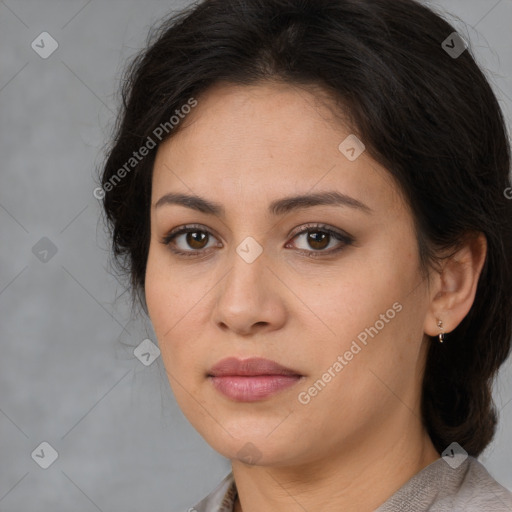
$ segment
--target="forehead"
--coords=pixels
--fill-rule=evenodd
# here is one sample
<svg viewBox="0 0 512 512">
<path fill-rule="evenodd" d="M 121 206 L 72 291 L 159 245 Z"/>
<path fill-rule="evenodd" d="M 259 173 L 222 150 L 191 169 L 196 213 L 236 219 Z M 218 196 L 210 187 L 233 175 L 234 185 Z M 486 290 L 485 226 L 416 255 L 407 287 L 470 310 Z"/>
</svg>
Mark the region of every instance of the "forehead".
<svg viewBox="0 0 512 512">
<path fill-rule="evenodd" d="M 340 144 L 353 134 L 334 112 L 334 105 L 321 90 L 300 88 L 278 83 L 264 83 L 250 86 L 218 84 L 197 98 L 198 104 L 182 121 L 178 132 L 159 146 L 154 167 L 152 204 L 158 199 L 157 195 L 171 191 L 194 193 L 204 196 L 214 196 L 224 203 L 226 192 L 251 202 L 255 197 L 277 197 L 294 193 L 304 194 L 310 190 L 333 189 L 356 197 L 363 202 L 380 202 L 382 208 L 395 208 L 400 200 L 397 187 L 387 171 L 364 152 L 355 161 L 350 161 L 339 149 Z"/>
<path fill-rule="evenodd" d="M 253 157 L 284 157 L 290 161 L 302 161 L 306 157 L 309 163 L 319 158 L 318 152 L 311 149 L 328 134 L 332 140 L 331 154 L 338 150 L 336 142 L 345 130 L 341 124 L 334 126 L 332 110 L 325 106 L 319 93 L 279 83 L 269 83 L 265 82 L 257 85 L 243 86 L 228 84 L 219 84 L 209 89 L 197 99 L 198 105 L 181 122 L 178 133 L 160 146 L 159 152 L 165 152 L 167 148 L 179 149 L 195 143 L 193 154 L 187 154 L 188 161 L 210 159 L 214 156 L 216 160 L 230 160 L 237 159 L 249 161 Z M 329 142 L 325 141 L 322 150 L 327 150 Z M 257 162 L 254 162 L 253 168 L 257 168 Z"/>
</svg>

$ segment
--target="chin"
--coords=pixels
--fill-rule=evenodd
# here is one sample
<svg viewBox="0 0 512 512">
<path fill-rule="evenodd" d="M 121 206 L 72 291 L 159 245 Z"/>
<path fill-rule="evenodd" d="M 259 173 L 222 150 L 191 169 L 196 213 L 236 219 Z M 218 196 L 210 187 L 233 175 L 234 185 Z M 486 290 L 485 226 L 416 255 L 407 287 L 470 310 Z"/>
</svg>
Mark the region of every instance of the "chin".
<svg viewBox="0 0 512 512">
<path fill-rule="evenodd" d="M 233 426 L 228 423 L 221 423 L 224 428 L 218 425 L 214 432 L 209 424 L 206 432 L 198 431 L 208 444 L 221 455 L 233 461 L 239 461 L 247 465 L 262 466 L 273 466 L 286 465 L 296 458 L 296 454 L 291 450 L 294 448 L 298 449 L 297 443 L 291 441 L 295 437 L 284 429 L 278 436 L 275 430 L 276 425 L 280 423 L 273 421 L 272 425 L 265 423 L 256 428 L 254 421 L 243 421 Z"/>
</svg>

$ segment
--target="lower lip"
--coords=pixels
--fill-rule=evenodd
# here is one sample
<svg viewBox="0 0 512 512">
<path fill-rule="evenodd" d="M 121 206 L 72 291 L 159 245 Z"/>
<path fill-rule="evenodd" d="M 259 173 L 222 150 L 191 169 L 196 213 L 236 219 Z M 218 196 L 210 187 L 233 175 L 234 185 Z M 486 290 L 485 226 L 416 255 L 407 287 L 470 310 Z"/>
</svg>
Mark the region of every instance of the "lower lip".
<svg viewBox="0 0 512 512">
<path fill-rule="evenodd" d="M 217 390 L 226 396 L 236 401 L 245 402 L 252 402 L 264 399 L 296 384 L 301 378 L 301 376 L 278 375 L 260 375 L 258 376 L 226 376 L 218 377 L 210 376 L 209 378 Z"/>
</svg>

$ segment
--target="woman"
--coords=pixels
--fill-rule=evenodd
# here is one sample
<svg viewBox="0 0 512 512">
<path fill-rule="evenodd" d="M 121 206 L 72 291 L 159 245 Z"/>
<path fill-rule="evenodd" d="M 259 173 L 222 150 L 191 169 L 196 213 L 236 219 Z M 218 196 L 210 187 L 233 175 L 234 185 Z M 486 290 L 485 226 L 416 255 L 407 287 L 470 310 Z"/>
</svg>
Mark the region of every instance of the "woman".
<svg viewBox="0 0 512 512">
<path fill-rule="evenodd" d="M 447 22 L 422 5 L 411 0 L 206 0 L 168 19 L 127 71 L 118 129 L 103 172 L 104 208 L 112 230 L 114 252 L 151 320 L 173 392 L 185 416 L 211 446 L 231 461 L 232 470 L 213 492 L 190 511 L 380 511 L 512 510 L 512 493 L 496 482 L 476 459 L 494 436 L 498 416 L 491 395 L 492 380 L 510 352 L 512 305 L 512 205 L 508 199 L 510 156 L 505 124 L 495 96 L 464 41 Z"/>
</svg>

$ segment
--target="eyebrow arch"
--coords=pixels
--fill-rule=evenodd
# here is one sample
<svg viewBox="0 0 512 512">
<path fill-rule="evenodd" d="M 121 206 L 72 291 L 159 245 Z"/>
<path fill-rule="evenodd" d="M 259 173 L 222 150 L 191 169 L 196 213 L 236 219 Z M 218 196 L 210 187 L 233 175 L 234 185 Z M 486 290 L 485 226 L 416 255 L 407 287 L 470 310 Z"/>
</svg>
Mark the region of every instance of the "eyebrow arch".
<svg viewBox="0 0 512 512">
<path fill-rule="evenodd" d="M 286 197 L 272 202 L 269 206 L 269 213 L 275 216 L 283 215 L 291 211 L 308 208 L 321 205 L 328 205 L 343 206 L 361 210 L 365 213 L 369 214 L 374 211 L 365 204 L 358 200 L 349 196 L 336 191 L 318 192 L 317 193 Z M 154 208 L 158 208 L 164 205 L 176 204 L 208 214 L 220 216 L 225 216 L 225 209 L 221 204 L 207 200 L 198 196 L 178 193 L 168 193 L 163 196 L 155 203 Z"/>
</svg>

